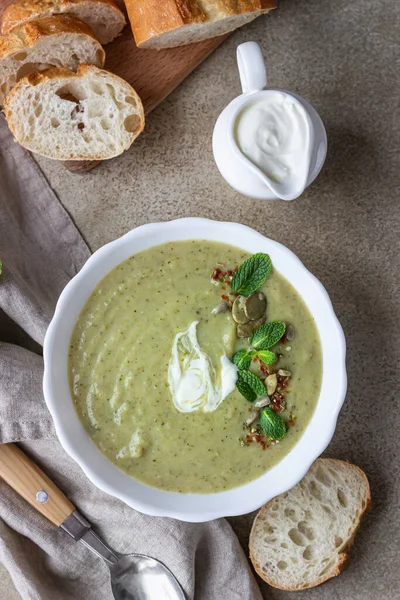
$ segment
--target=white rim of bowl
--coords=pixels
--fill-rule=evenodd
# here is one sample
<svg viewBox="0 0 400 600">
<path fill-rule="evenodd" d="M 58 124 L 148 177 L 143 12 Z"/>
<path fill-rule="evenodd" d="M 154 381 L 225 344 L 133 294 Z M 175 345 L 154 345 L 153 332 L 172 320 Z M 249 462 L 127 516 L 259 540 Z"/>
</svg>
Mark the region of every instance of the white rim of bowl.
<svg viewBox="0 0 400 600">
<path fill-rule="evenodd" d="M 346 344 L 343 330 L 336 316 L 329 296 L 325 288 L 317 278 L 309 271 L 295 254 L 285 246 L 240 223 L 219 221 L 200 218 L 183 218 L 174 220 L 141 225 L 113 241 L 106 244 L 93 253 L 80 270 L 65 287 L 58 300 L 54 314 L 46 333 L 43 347 L 44 365 L 43 387 L 44 397 L 55 426 L 57 437 L 65 450 L 81 468 L 90 481 L 101 490 L 121 500 L 138 511 L 151 516 L 174 518 L 188 522 L 206 522 L 217 518 L 235 516 L 246 514 L 258 509 L 271 499 L 293 487 L 303 478 L 312 464 L 324 451 L 330 442 L 335 432 L 338 416 L 345 399 L 347 388 L 346 357 Z M 296 474 L 288 481 L 275 487 L 273 495 L 267 492 L 263 498 L 251 498 L 249 494 L 242 505 L 231 509 L 198 511 L 186 510 L 183 514 L 182 509 L 153 507 L 127 494 L 122 490 L 110 484 L 87 463 L 74 445 L 73 435 L 64 428 L 57 403 L 54 399 L 58 394 L 51 379 L 52 352 L 65 305 L 91 269 L 93 265 L 116 248 L 138 237 L 151 235 L 156 242 L 148 245 L 145 249 L 160 245 L 157 241 L 157 232 L 161 229 L 173 229 L 180 226 L 190 229 L 203 226 L 223 228 L 236 229 L 238 236 L 233 236 L 234 242 L 221 241 L 242 248 L 235 242 L 240 240 L 240 232 L 245 232 L 260 240 L 260 244 L 266 241 L 278 253 L 285 254 L 308 281 L 318 288 L 325 305 L 325 309 L 337 336 L 335 350 L 338 357 L 336 382 L 338 387 L 329 425 L 312 447 L 310 446 L 302 456 L 302 466 L 297 466 Z M 300 438 L 289 452 L 275 465 L 258 478 L 240 486 L 225 491 L 207 494 L 180 494 L 145 486 L 158 492 L 189 498 L 227 495 L 236 490 L 242 490 L 266 476 L 290 457 L 305 435 L 310 426 L 311 420 Z M 218 241 L 213 238 L 191 235 L 187 237 L 179 237 L 173 241 L 198 239 L 199 240 Z M 313 416 L 320 401 L 320 395 Z M 87 296 L 93 292 L 93 286 Z M 87 433 L 87 438 L 94 444 Z M 120 471 L 117 466 L 113 465 L 116 470 Z M 301 293 L 295 288 L 302 298 Z"/>
</svg>

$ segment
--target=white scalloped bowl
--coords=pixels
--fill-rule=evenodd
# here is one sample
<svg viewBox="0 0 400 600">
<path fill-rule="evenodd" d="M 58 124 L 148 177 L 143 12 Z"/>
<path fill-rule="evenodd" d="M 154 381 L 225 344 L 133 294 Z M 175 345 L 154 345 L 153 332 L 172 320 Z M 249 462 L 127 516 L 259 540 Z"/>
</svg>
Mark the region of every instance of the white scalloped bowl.
<svg viewBox="0 0 400 600">
<path fill-rule="evenodd" d="M 305 474 L 314 460 L 323 452 L 333 436 L 339 411 L 344 401 L 347 382 L 345 364 L 345 338 L 325 289 L 292 252 L 285 247 L 240 224 L 190 218 L 141 226 L 95 252 L 62 292 L 53 318 L 47 332 L 44 345 L 44 396 L 54 421 L 58 437 L 65 450 L 80 466 L 88 477 L 98 488 L 120 499 L 135 509 L 149 515 L 170 517 L 192 522 L 202 522 L 221 517 L 248 513 L 258 508 L 270 499 L 294 486 Z M 323 373 L 321 391 L 315 411 L 303 435 L 291 451 L 275 466 L 257 479 L 229 491 L 207 494 L 179 494 L 150 487 L 123 473 L 104 456 L 91 440 L 75 412 L 68 383 L 67 364 L 69 342 L 74 325 L 85 302 L 99 281 L 114 267 L 135 253 L 161 243 L 189 239 L 201 239 L 222 242 L 237 246 L 250 253 L 265 252 L 271 256 L 274 267 L 289 281 L 303 298 L 314 318 L 321 340 L 323 359 Z"/>
</svg>

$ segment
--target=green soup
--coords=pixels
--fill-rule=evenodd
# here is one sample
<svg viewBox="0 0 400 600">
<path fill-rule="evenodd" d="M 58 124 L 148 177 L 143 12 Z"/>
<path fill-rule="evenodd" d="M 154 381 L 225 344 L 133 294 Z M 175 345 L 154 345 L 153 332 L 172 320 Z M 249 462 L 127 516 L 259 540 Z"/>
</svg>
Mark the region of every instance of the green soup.
<svg viewBox="0 0 400 600">
<path fill-rule="evenodd" d="M 236 247 L 213 242 L 196 240 L 163 244 L 136 254 L 110 271 L 93 291 L 80 314 L 71 337 L 69 356 L 69 374 L 72 397 L 79 417 L 92 440 L 107 458 L 129 475 L 149 485 L 166 490 L 188 493 L 208 493 L 233 488 L 257 478 L 287 455 L 304 432 L 318 400 L 322 370 L 322 358 L 318 333 L 313 319 L 304 302 L 287 280 L 274 270 L 262 288 L 267 300 L 267 321 L 279 319 L 294 327 L 294 340 L 280 342 L 273 350 L 280 358 L 274 369 L 282 368 L 291 371 L 290 385 L 285 391 L 285 406 L 281 414 L 289 426 L 286 436 L 279 443 L 273 442 L 265 449 L 257 442 L 244 444 L 244 424 L 253 406 L 236 390 L 229 394 L 214 411 L 182 413 L 173 405 L 168 379 L 168 370 L 175 336 L 196 321 L 198 343 L 218 373 L 221 354 L 229 356 L 248 343 L 236 337 L 236 327 L 230 311 L 212 315 L 212 309 L 221 302 L 221 296 L 227 293 L 225 283 L 211 284 L 210 275 L 219 263 L 231 268 L 243 262 L 249 255 Z"/>
</svg>

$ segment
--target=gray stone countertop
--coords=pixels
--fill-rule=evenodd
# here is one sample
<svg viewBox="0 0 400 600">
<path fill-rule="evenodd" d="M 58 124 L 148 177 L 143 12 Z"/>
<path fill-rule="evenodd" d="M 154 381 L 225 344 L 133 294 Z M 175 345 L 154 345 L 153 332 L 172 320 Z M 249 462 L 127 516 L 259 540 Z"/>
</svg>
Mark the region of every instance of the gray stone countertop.
<svg viewBox="0 0 400 600">
<path fill-rule="evenodd" d="M 399 69 L 400 3 L 396 0 L 280 0 L 278 10 L 235 33 L 148 118 L 145 131 L 128 152 L 84 175 L 71 174 L 58 163 L 39 158 L 38 163 L 93 250 L 142 223 L 190 216 L 239 221 L 288 246 L 325 285 L 347 336 L 349 389 L 334 438 L 326 455 L 349 460 L 366 470 L 372 489 L 373 508 L 362 524 L 351 553 L 351 562 L 342 574 L 319 588 L 295 594 L 297 600 L 394 600 L 400 597 L 400 478 L 399 461 L 400 437 L 399 381 L 400 332 L 399 289 L 400 278 L 399 251 L 400 220 L 399 109 L 400 86 Z M 270 85 L 294 91 L 311 100 L 326 124 L 329 146 L 326 164 L 318 179 L 301 198 L 291 203 L 254 201 L 236 194 L 221 178 L 212 158 L 211 139 L 214 122 L 225 105 L 240 92 L 234 52 L 238 43 L 254 39 L 261 44 L 266 59 Z M 253 515 L 230 520 L 245 549 Z M 292 595 L 261 584 L 265 599 L 284 600 Z M 11 589 L 3 598 L 12 600 Z"/>
</svg>

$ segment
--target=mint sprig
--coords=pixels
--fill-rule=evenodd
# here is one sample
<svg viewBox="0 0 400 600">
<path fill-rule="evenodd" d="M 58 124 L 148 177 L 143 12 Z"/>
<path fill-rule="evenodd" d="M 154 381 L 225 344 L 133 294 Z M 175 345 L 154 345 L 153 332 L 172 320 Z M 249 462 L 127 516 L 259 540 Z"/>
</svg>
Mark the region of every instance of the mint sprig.
<svg viewBox="0 0 400 600">
<path fill-rule="evenodd" d="M 236 384 L 238 391 L 250 402 L 254 402 L 258 397 L 266 396 L 266 390 L 261 380 L 257 376 L 250 372 L 246 370 L 238 370 L 238 378 Z"/>
<path fill-rule="evenodd" d="M 285 322 L 277 321 L 273 321 L 258 328 L 253 334 L 250 341 L 251 345 L 250 349 L 242 349 L 233 354 L 232 361 L 239 367 L 238 378 L 236 386 L 239 391 L 248 401 L 253 402 L 257 397 L 266 395 L 266 390 L 261 379 L 254 374 L 248 371 L 250 367 L 252 359 L 255 357 L 259 358 L 264 364 L 271 365 L 277 362 L 278 358 L 276 354 L 268 349 L 275 345 L 281 338 L 285 332 L 286 328 Z"/>
<path fill-rule="evenodd" d="M 284 420 L 269 407 L 266 407 L 262 412 L 260 416 L 260 425 L 266 436 L 274 440 L 281 440 L 285 437 L 286 433 L 286 426 Z"/>
<path fill-rule="evenodd" d="M 256 353 L 256 355 L 263 363 L 267 365 L 271 365 L 275 363 L 278 359 L 277 355 L 273 352 L 269 350 L 261 350 Z"/>
<path fill-rule="evenodd" d="M 246 370 L 250 367 L 252 359 L 255 353 L 246 349 L 241 349 L 234 354 L 232 358 L 232 362 L 240 369 Z"/>
<path fill-rule="evenodd" d="M 278 359 L 277 355 L 273 352 L 268 350 L 263 350 L 257 351 L 253 350 L 241 349 L 234 354 L 232 358 L 232 362 L 241 370 L 247 370 L 250 368 L 253 358 L 258 357 L 265 365 L 271 365 L 275 363 Z"/>
<path fill-rule="evenodd" d="M 260 327 L 254 332 L 250 340 L 251 345 L 257 350 L 267 350 L 276 344 L 277 344 L 284 334 L 286 329 L 286 325 L 281 321 L 272 321 Z"/>
<path fill-rule="evenodd" d="M 233 293 L 238 293 L 244 296 L 248 296 L 260 288 L 270 274 L 272 267 L 272 263 L 268 254 L 260 253 L 256 253 L 243 262 L 239 267 L 237 271 L 233 276 L 231 283 L 231 289 Z"/>
</svg>

